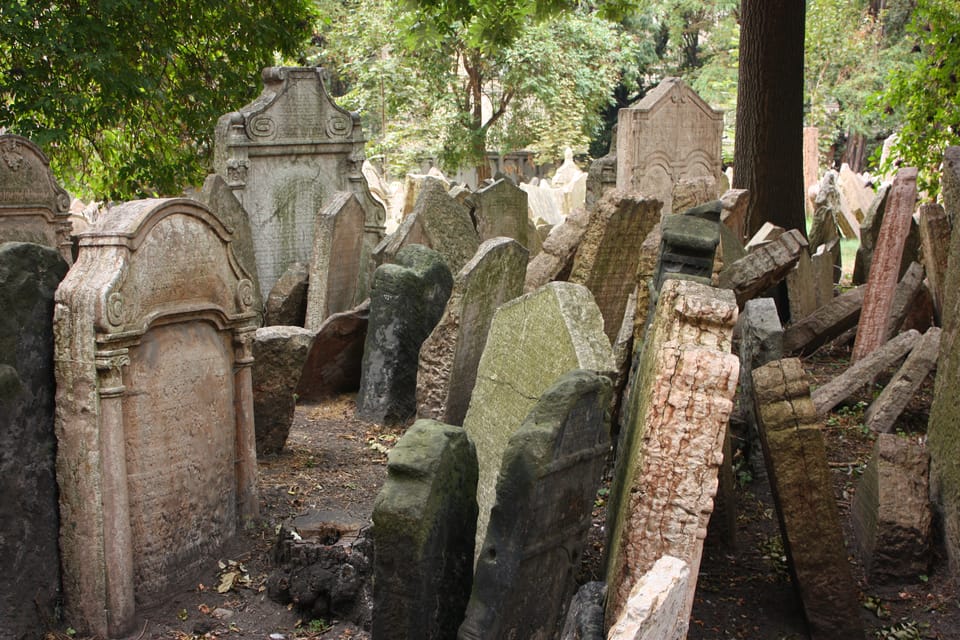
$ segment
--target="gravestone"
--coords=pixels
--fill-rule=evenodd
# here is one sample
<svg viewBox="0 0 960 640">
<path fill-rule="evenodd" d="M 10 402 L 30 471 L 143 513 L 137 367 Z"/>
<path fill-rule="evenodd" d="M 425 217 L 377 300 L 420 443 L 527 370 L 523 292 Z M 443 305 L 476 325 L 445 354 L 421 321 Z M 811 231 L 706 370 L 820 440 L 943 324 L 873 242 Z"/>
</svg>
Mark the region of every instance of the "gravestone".
<svg viewBox="0 0 960 640">
<path fill-rule="evenodd" d="M 569 276 L 577 249 L 582 239 L 590 220 L 589 213 L 585 210 L 579 210 L 568 216 L 563 222 L 553 227 L 542 245 L 541 251 L 530 260 L 525 278 L 524 292 L 529 293 L 554 280 L 565 280 Z"/>
<path fill-rule="evenodd" d="M 497 237 L 507 237 L 515 240 L 529 249 L 531 240 L 528 236 L 528 194 L 508 180 L 500 179 L 491 184 L 483 187 L 475 192 L 472 198 L 474 204 L 473 213 L 480 242 Z"/>
<path fill-rule="evenodd" d="M 418 244 L 431 248 L 439 253 L 452 273 L 456 273 L 474 256 L 480 241 L 467 207 L 453 199 L 448 193 L 444 183 L 438 180 L 428 180 L 422 185 L 412 212 L 406 216 L 396 231 L 377 246 L 374 253 L 378 264 L 393 262 L 401 249 L 411 244 Z"/>
<path fill-rule="evenodd" d="M 784 354 L 810 355 L 822 346 L 837 338 L 857 325 L 864 298 L 865 286 L 861 285 L 834 298 L 811 314 L 794 322 L 786 328 L 783 341 Z"/>
<path fill-rule="evenodd" d="M 350 192 L 336 192 L 316 218 L 313 250 L 309 268 L 309 276 L 304 327 L 315 330 L 332 314 L 349 310 L 362 300 L 360 286 L 363 279 L 364 259 L 363 245 L 364 211 L 359 200 Z"/>
<path fill-rule="evenodd" d="M 404 421 L 416 413 L 416 387 L 417 363 L 421 346 L 439 321 L 452 290 L 453 279 L 449 269 L 439 253 L 421 245 L 408 245 L 398 252 L 395 264 L 384 264 L 376 270 L 372 287 L 368 329 L 365 341 L 359 390 L 356 399 L 356 414 L 362 419 L 379 423 Z"/>
<path fill-rule="evenodd" d="M 879 232 L 866 286 L 865 297 L 851 359 L 855 361 L 866 356 L 886 340 L 891 306 L 893 302 L 893 293 L 898 282 L 905 243 L 910 227 L 917 197 L 916 181 L 918 172 L 916 168 L 908 167 L 899 170 L 892 186 L 887 207 Z"/>
<path fill-rule="evenodd" d="M 857 249 L 852 277 L 853 284 L 858 285 L 866 283 L 877 238 L 885 212 L 890 192 L 891 184 L 885 183 L 879 187 L 878 191 L 866 213 L 861 225 L 861 233 L 860 242 Z"/>
<path fill-rule="evenodd" d="M 77 629 L 112 637 L 131 632 L 137 607 L 149 606 L 181 581 L 188 580 L 248 520 L 258 513 L 251 380 L 252 344 L 256 321 L 251 274 L 244 272 L 231 252 L 231 235 L 225 226 L 201 204 L 188 199 L 150 199 L 121 204 L 80 237 L 79 258 L 56 292 L 57 466 L 61 520 L 72 524 L 60 531 L 67 622 Z"/>
<path fill-rule="evenodd" d="M 309 279 L 309 269 L 305 263 L 296 262 L 290 264 L 269 292 L 264 310 L 264 325 L 269 326 L 301 326 L 305 325 Z"/>
<path fill-rule="evenodd" d="M 738 303 L 741 307 L 747 300 L 772 287 L 784 279 L 800 258 L 801 252 L 807 250 L 808 245 L 806 240 L 799 230 L 791 229 L 780 236 L 774 241 L 762 245 L 744 257 L 728 266 L 720 277 L 720 286 L 734 291 Z"/>
<path fill-rule="evenodd" d="M 26 138 L 11 134 L 0 134 L 0 242 L 29 242 L 55 248 L 68 264 L 72 263 L 70 209 L 70 197 L 63 188 L 58 185 L 49 168 L 49 161 L 39 147 Z"/>
<path fill-rule="evenodd" d="M 568 603 L 576 590 L 575 576 L 579 568 L 592 522 L 592 510 L 609 450 L 609 423 L 606 413 L 611 397 L 611 383 L 607 378 L 585 370 L 573 370 L 563 375 L 546 390 L 521 425 L 509 438 L 497 479 L 496 496 L 483 545 L 479 551 L 472 593 L 458 637 L 464 640 L 482 640 L 488 638 L 553 638 L 561 629 Z"/>
<path fill-rule="evenodd" d="M 950 146 L 945 150 L 940 179 L 944 208 L 951 227 L 956 227 L 960 218 L 960 146 Z"/>
<path fill-rule="evenodd" d="M 844 218 L 856 223 L 857 230 L 859 230 L 859 224 L 864 218 L 871 205 L 874 195 L 874 191 L 863 179 L 859 174 L 853 171 L 847 163 L 842 163 L 837 178 L 837 184 L 841 197 L 841 204 L 844 210 Z"/>
<path fill-rule="evenodd" d="M 687 563 L 671 556 L 663 556 L 635 584 L 622 614 L 609 630 L 608 640 L 683 640 L 687 635 L 689 619 L 684 617 L 684 606 L 689 587 L 690 569 Z"/>
<path fill-rule="evenodd" d="M 251 274 L 257 274 L 256 258 L 253 235 L 248 215 L 223 177 L 217 174 L 211 174 L 206 177 L 202 190 L 194 197 L 212 211 L 233 233 L 232 245 L 234 254 L 244 270 Z M 261 291 L 257 277 L 250 279 L 254 286 L 254 306 L 262 316 L 264 312 L 264 295 L 270 293 Z"/>
<path fill-rule="evenodd" d="M 488 240 L 481 244 L 475 257 L 455 276 L 452 293 L 441 318 L 420 349 L 417 379 L 417 399 L 418 417 L 435 419 L 451 425 L 462 426 L 476 379 L 477 369 L 494 313 L 502 304 L 521 295 L 528 253 L 517 241 L 501 237 Z"/>
<path fill-rule="evenodd" d="M 353 309 L 329 316 L 317 330 L 302 370 L 296 392 L 299 399 L 314 402 L 328 398 L 342 392 L 356 391 L 359 387 L 364 346 L 368 325 L 370 303 L 368 299 Z"/>
<path fill-rule="evenodd" d="M 690 564 L 690 584 L 680 616 L 689 618 L 701 555 L 723 456 L 724 434 L 732 408 L 739 370 L 739 358 L 729 353 L 737 309 L 732 293 L 693 281 L 670 279 L 663 283 L 654 315 L 642 347 L 631 388 L 624 427 L 620 437 L 607 514 L 606 573 L 609 588 L 606 611 L 608 626 L 622 615 L 634 585 L 662 555 L 672 555 Z"/>
<path fill-rule="evenodd" d="M 764 457 L 779 518 L 784 547 L 792 570 L 791 575 L 800 596 L 813 640 L 864 638 L 857 597 L 858 591 L 848 563 L 821 426 L 810 395 L 809 383 L 799 359 L 791 358 L 771 362 L 753 371 L 756 409 L 760 422 Z"/>
<path fill-rule="evenodd" d="M 638 192 L 664 203 L 663 215 L 672 213 L 671 203 L 674 185 L 684 178 L 713 177 L 718 185 L 721 179 L 721 143 L 723 127 L 723 113 L 712 108 L 679 78 L 668 77 L 637 103 L 619 111 L 617 130 L 617 189 Z"/>
<path fill-rule="evenodd" d="M 809 246 L 816 248 L 839 240 L 840 236 L 838 229 L 839 219 L 843 216 L 840 198 L 840 192 L 836 185 L 837 173 L 830 169 L 824 175 L 819 184 L 819 189 L 815 198 L 812 219 L 808 233 Z M 838 277 L 842 266 L 839 242 L 837 242 L 831 251 L 834 265 L 837 271 Z"/>
<path fill-rule="evenodd" d="M 718 195 L 717 180 L 711 176 L 700 176 L 691 178 L 682 178 L 674 184 L 671 197 L 672 203 L 669 210 L 675 213 L 681 213 L 717 199 Z"/>
<path fill-rule="evenodd" d="M 283 449 L 293 421 L 296 402 L 295 394 L 303 367 L 313 340 L 314 333 L 308 329 L 292 326 L 270 326 L 257 329 L 253 347 L 254 362 L 252 380 L 256 448 L 258 456 L 279 454 Z"/>
<path fill-rule="evenodd" d="M 324 84 L 324 70 L 319 68 L 269 67 L 261 73 L 265 89 L 257 99 L 236 111 L 220 116 L 215 131 L 214 168 L 226 181 L 248 214 L 253 232 L 260 290 L 268 293 L 292 262 L 308 263 L 313 249 L 315 219 L 338 190 L 354 193 L 364 211 L 364 264 L 368 264 L 374 248 L 383 235 L 385 210 L 372 196 L 362 172 L 364 141 L 359 117 L 333 104 Z M 369 275 L 364 268 L 361 272 L 360 297 L 364 297 L 369 286 Z"/>
<path fill-rule="evenodd" d="M 575 255 L 569 281 L 586 286 L 591 291 L 604 319 L 604 331 L 611 342 L 616 340 L 624 314 L 628 297 L 636 285 L 636 272 L 640 257 L 639 247 L 654 225 L 660 221 L 661 202 L 644 197 L 636 193 L 630 194 L 614 189 L 605 195 L 590 214 L 590 219 Z"/>
<path fill-rule="evenodd" d="M 784 333 L 774 299 L 770 298 L 757 298 L 746 302 L 743 312 L 739 316 L 737 324 L 739 339 L 740 372 L 739 383 L 740 408 L 747 426 L 748 452 L 752 456 L 759 444 L 757 439 L 759 428 L 755 408 L 752 371 L 770 362 L 784 357 L 783 341 Z"/>
<path fill-rule="evenodd" d="M 56 625 L 60 585 L 58 538 L 59 525 L 55 468 L 56 437 L 54 431 L 54 339 L 52 325 L 55 289 L 66 273 L 68 266 L 56 249 L 31 243 L 0 242 L 0 308 L 5 309 L 0 319 L 0 483 L 0 572 L 5 578 L 0 584 L 0 637 L 34 640 Z"/>
<path fill-rule="evenodd" d="M 928 573 L 930 561 L 930 543 L 932 528 L 932 514 L 929 503 L 929 458 L 923 443 L 886 432 L 877 436 L 872 455 L 857 486 L 851 510 L 857 549 L 869 581 L 874 585 L 915 581 L 917 577 Z"/>
<path fill-rule="evenodd" d="M 651 305 L 656 306 L 656 294 L 668 278 L 677 278 L 710 284 L 715 260 L 715 254 L 720 238 L 717 224 L 696 216 L 672 215 L 664 218 L 661 224 L 661 246 L 655 273 L 651 285 Z"/>
<path fill-rule="evenodd" d="M 585 206 L 588 210 L 593 208 L 606 192 L 616 188 L 617 168 L 617 161 L 615 145 L 616 137 L 614 134 L 609 152 L 604 156 L 596 159 L 589 165 L 585 189 Z"/>
<path fill-rule="evenodd" d="M 930 203 L 924 203 L 919 206 L 919 229 L 922 249 L 921 253 L 925 270 L 929 283 L 937 318 L 941 319 L 944 294 L 944 281 L 947 270 L 950 239 L 950 225 L 943 207 L 938 204 Z"/>
<path fill-rule="evenodd" d="M 655 298 L 654 282 L 660 258 L 660 251 L 662 243 L 662 225 L 657 223 L 647 235 L 640 247 L 640 257 L 638 262 L 636 280 L 636 301 L 633 322 L 633 348 L 635 352 L 643 341 L 649 315 L 654 306 L 651 300 Z"/>
<path fill-rule="evenodd" d="M 477 378 L 463 426 L 475 443 L 480 467 L 478 493 L 479 512 L 477 532 L 477 548 L 482 545 L 495 495 L 496 480 L 509 438 L 519 427 L 544 391 L 567 371 L 578 368 L 613 376 L 614 366 L 611 345 L 603 332 L 602 317 L 589 291 L 584 286 L 561 282 L 553 282 L 504 304 L 495 313 L 478 367 Z"/>
<path fill-rule="evenodd" d="M 408 429 L 388 455 L 387 478 L 374 503 L 372 516 L 375 552 L 372 636 L 378 640 L 419 638 L 429 640 L 453 639 L 463 619 L 472 583 L 476 514 L 477 459 L 475 449 L 463 429 L 430 420 L 418 420 Z"/>
<path fill-rule="evenodd" d="M 747 189 L 730 189 L 723 194 L 721 198 L 722 211 L 721 216 L 721 221 L 727 228 L 731 230 L 742 248 L 746 240 L 747 221 L 746 220 L 749 195 Z"/>
</svg>

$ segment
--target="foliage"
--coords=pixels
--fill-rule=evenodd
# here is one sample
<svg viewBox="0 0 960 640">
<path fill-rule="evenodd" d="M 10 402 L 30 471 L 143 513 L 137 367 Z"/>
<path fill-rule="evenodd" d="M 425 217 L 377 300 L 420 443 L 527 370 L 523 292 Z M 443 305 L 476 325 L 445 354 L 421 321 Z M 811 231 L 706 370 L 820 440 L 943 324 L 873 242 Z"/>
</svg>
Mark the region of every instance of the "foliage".
<svg viewBox="0 0 960 640">
<path fill-rule="evenodd" d="M 892 156 L 919 168 L 918 187 L 934 198 L 939 189 L 937 169 L 947 146 L 960 144 L 960 41 L 960 22 L 956 18 L 960 5 L 956 0 L 918 0 L 911 22 L 906 26 L 907 38 L 914 47 L 887 76 L 885 86 L 872 103 L 874 109 L 901 123 Z M 891 169 L 892 157 L 884 169 Z"/>
<path fill-rule="evenodd" d="M 259 71 L 282 57 L 296 56 L 308 37 L 313 15 L 310 0 L 281 0 L 257 3 L 235 0 L 210 3 L 199 0 L 64 0 L 6 0 L 0 7 L 0 126 L 34 140 L 44 149 L 65 186 L 79 195 L 116 198 L 179 193 L 185 183 L 198 183 L 208 168 L 214 127 L 218 116 L 242 105 L 256 95 Z"/>
</svg>

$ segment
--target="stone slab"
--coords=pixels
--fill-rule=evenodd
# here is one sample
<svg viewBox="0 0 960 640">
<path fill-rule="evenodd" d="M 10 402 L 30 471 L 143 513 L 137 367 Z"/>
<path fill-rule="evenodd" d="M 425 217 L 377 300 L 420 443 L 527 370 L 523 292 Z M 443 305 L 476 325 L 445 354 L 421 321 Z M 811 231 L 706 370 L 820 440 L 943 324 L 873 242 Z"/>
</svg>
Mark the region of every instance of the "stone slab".
<svg viewBox="0 0 960 640">
<path fill-rule="evenodd" d="M 808 355 L 856 326 L 859 318 L 865 292 L 865 286 L 861 285 L 836 297 L 813 313 L 787 327 L 784 334 L 783 347 L 785 354 L 793 354 Z"/>
<path fill-rule="evenodd" d="M 295 394 L 303 367 L 313 340 L 314 332 L 301 327 L 285 326 L 261 327 L 256 331 L 253 348 L 254 362 L 252 380 L 256 447 L 258 457 L 279 454 L 283 449 L 293 421 L 297 398 Z"/>
<path fill-rule="evenodd" d="M 901 367 L 867 409 L 864 415 L 864 424 L 877 433 L 890 433 L 894 430 L 897 420 L 906 406 L 912 399 L 931 371 L 935 367 L 940 345 L 941 328 L 933 327 L 926 331 L 909 354 Z"/>
<path fill-rule="evenodd" d="M 781 281 L 799 260 L 802 251 L 807 249 L 807 241 L 799 230 L 791 229 L 780 236 L 774 241 L 762 245 L 746 256 L 730 265 L 721 275 L 720 286 L 734 291 L 738 304 L 742 307 L 745 302 Z"/>
<path fill-rule="evenodd" d="M 654 565 L 636 584 L 631 592 L 622 616 L 615 622 L 607 636 L 607 640 L 682 640 L 686 638 L 689 619 L 684 617 L 684 605 L 690 577 L 690 569 L 687 563 L 671 556 L 662 556 Z"/>
<path fill-rule="evenodd" d="M 474 204 L 473 213 L 480 242 L 498 237 L 512 238 L 525 247 L 530 248 L 530 243 L 527 212 L 528 208 L 528 194 L 508 180 L 500 179 L 489 185 L 478 189 L 473 195 L 472 200 Z"/>
<path fill-rule="evenodd" d="M 352 310 L 332 315 L 325 320 L 317 330 L 299 378 L 296 394 L 302 401 L 315 402 L 329 398 L 340 393 L 356 391 L 359 387 L 362 366 L 363 350 L 368 326 L 370 301 L 366 300 Z"/>
<path fill-rule="evenodd" d="M 590 217 L 586 210 L 580 210 L 571 214 L 561 223 L 553 227 L 544 241 L 540 252 L 530 260 L 525 278 L 524 293 L 529 293 L 554 280 L 565 280 L 569 275 L 576 252 L 588 225 Z"/>
<path fill-rule="evenodd" d="M 307 265 L 299 262 L 291 263 L 269 292 L 265 306 L 264 319 L 265 326 L 301 326 L 305 325 L 309 279 L 309 269 Z"/>
<path fill-rule="evenodd" d="M 945 280 L 947 270 L 950 239 L 950 225 L 944 209 L 939 204 L 925 203 L 919 207 L 919 228 L 922 250 L 921 254 L 934 304 L 936 317 L 938 321 L 942 316 Z"/>
</svg>

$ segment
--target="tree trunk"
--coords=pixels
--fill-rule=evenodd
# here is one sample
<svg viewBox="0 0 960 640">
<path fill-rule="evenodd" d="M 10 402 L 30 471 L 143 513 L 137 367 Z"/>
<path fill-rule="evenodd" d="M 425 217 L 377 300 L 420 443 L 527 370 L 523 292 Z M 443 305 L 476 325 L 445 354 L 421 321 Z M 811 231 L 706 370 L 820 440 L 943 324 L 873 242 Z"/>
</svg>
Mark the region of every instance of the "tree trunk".
<svg viewBox="0 0 960 640">
<path fill-rule="evenodd" d="M 802 159 L 804 32 L 805 0 L 786 0 L 779 2 L 764 0 L 743 0 L 741 8 L 741 30 L 738 97 L 734 162 L 734 187 L 748 189 L 747 229 L 751 236 L 767 221 L 788 229 L 798 229 L 805 235 L 803 174 Z"/>
</svg>

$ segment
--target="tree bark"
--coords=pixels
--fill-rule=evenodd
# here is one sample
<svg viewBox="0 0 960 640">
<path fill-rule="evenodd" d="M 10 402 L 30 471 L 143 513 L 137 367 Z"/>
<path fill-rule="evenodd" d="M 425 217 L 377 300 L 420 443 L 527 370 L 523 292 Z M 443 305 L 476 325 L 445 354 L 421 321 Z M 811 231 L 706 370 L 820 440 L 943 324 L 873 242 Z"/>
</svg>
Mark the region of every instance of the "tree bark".
<svg viewBox="0 0 960 640">
<path fill-rule="evenodd" d="M 804 38 L 805 0 L 786 0 L 779 2 L 764 0 L 743 0 L 741 8 L 741 26 L 739 79 L 733 187 L 748 189 L 747 228 L 751 236 L 767 221 L 788 229 L 798 229 L 805 235 L 802 157 Z"/>
</svg>

